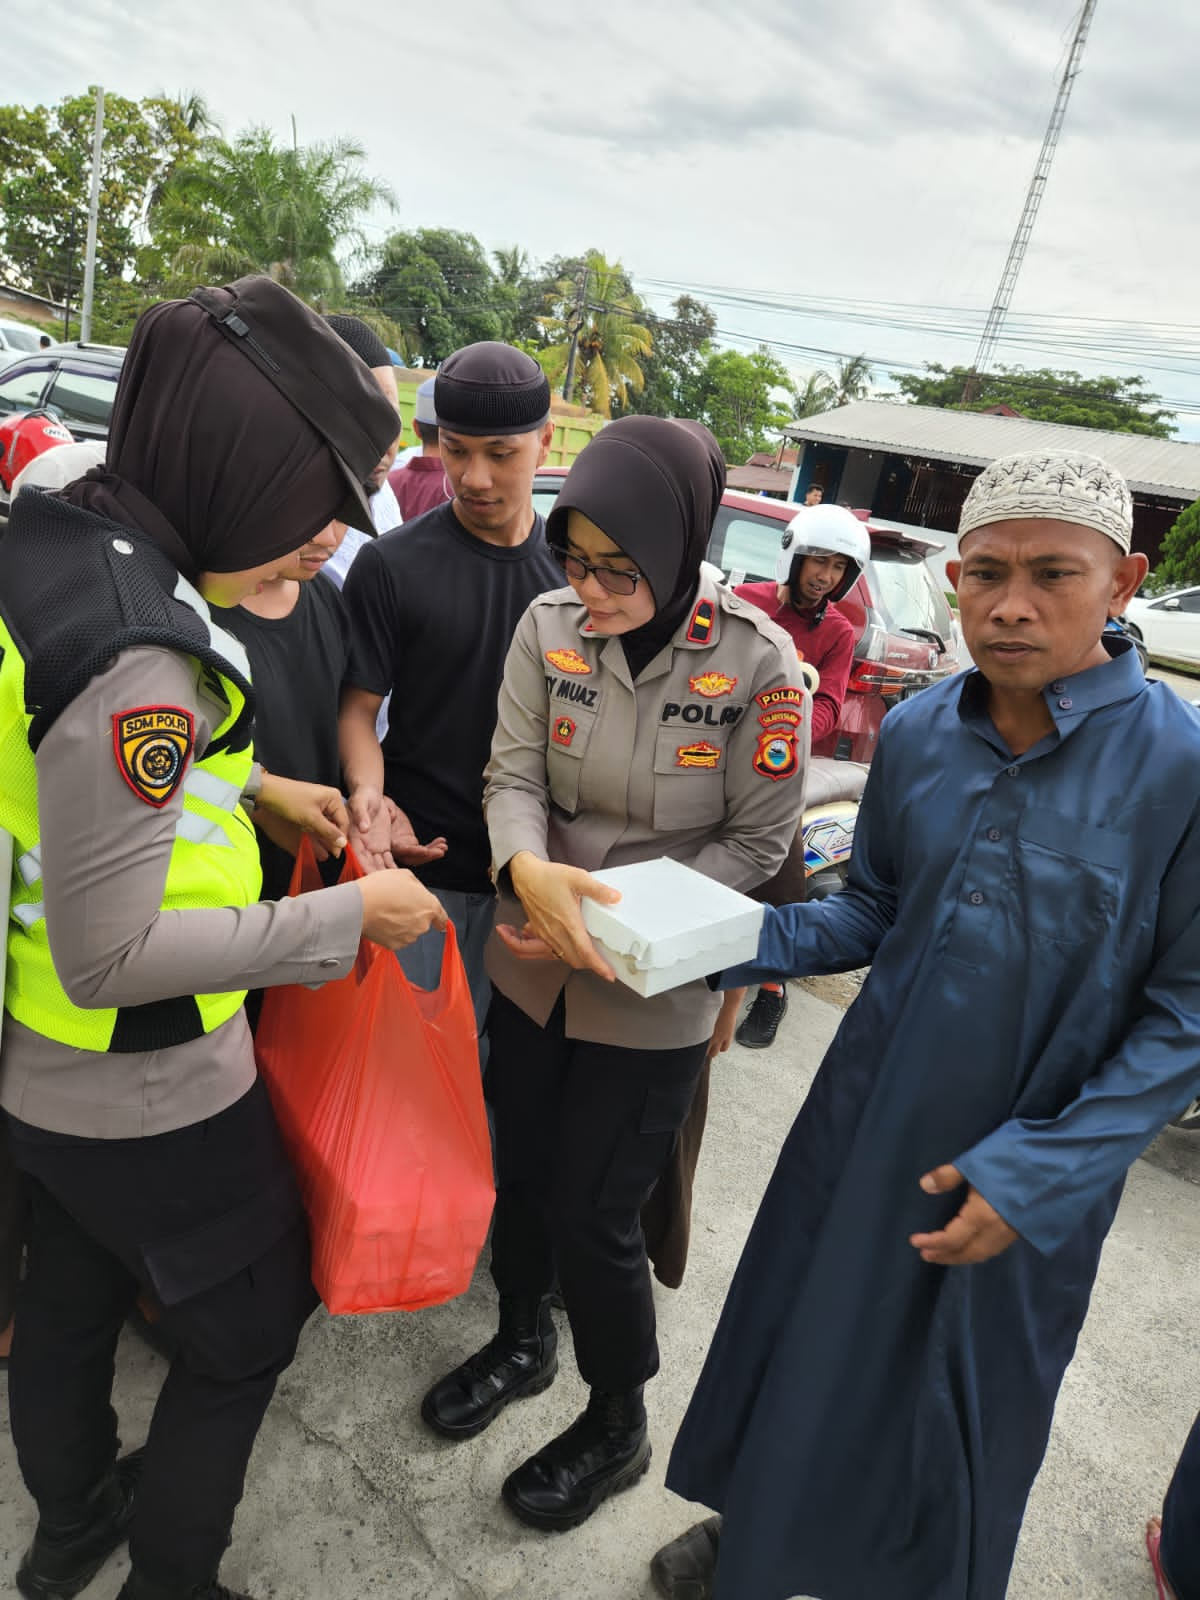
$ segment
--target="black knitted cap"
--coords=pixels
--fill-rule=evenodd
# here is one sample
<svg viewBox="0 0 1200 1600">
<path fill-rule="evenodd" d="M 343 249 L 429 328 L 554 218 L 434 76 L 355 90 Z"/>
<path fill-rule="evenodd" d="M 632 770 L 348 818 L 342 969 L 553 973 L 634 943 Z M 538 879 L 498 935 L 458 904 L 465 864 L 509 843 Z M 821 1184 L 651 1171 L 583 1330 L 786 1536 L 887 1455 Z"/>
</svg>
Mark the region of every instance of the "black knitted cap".
<svg viewBox="0 0 1200 1600">
<path fill-rule="evenodd" d="M 326 314 L 324 319 L 345 344 L 371 368 L 390 367 L 393 363 L 387 349 L 382 340 L 369 325 L 357 317 L 343 314 Z"/>
<path fill-rule="evenodd" d="M 485 341 L 462 348 L 447 358 L 437 370 L 435 382 L 435 409 L 440 427 L 450 432 L 476 436 L 509 435 L 530 432 L 543 426 L 550 412 L 550 383 L 534 358 L 504 343 Z"/>
</svg>

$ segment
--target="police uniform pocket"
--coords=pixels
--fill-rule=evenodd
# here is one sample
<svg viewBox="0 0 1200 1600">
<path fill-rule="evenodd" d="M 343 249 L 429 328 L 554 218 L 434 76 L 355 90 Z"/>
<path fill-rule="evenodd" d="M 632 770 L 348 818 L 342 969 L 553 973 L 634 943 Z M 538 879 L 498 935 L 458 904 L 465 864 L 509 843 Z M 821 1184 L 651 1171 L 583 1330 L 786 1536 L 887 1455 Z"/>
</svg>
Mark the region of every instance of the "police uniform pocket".
<svg viewBox="0 0 1200 1600">
<path fill-rule="evenodd" d="M 688 830 L 714 825 L 723 819 L 725 811 L 724 771 L 726 760 L 727 729 L 696 732 L 677 726 L 659 728 L 656 739 L 653 820 L 655 829 L 664 832 Z"/>
<path fill-rule="evenodd" d="M 674 1080 L 652 1083 L 647 1086 L 636 1130 L 630 1129 L 618 1139 L 602 1181 L 597 1203 L 607 1208 L 638 1210 L 644 1204 L 670 1159 L 676 1139 L 690 1111 L 703 1061 L 698 1057 L 695 1072 Z"/>
<path fill-rule="evenodd" d="M 578 809 L 582 763 L 587 751 L 595 718 L 574 708 L 556 709 L 552 706 L 548 726 L 548 738 L 546 762 L 549 793 L 552 804 L 560 811 L 573 816 Z"/>
<path fill-rule="evenodd" d="M 1016 871 L 1021 910 L 1029 936 L 1066 947 L 1092 942 L 1117 914 L 1129 843 L 1123 835 L 1042 808 L 1029 808 L 1022 814 L 1017 829 Z"/>
</svg>

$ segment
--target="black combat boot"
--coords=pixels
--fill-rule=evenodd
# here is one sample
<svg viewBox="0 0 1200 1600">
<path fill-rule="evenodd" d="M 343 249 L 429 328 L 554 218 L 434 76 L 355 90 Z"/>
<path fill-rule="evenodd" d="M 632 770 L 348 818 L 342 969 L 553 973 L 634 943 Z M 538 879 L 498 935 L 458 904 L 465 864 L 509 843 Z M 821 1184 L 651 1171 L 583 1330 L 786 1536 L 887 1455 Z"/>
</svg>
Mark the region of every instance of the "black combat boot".
<svg viewBox="0 0 1200 1600">
<path fill-rule="evenodd" d="M 651 1457 L 642 1387 L 623 1394 L 606 1394 L 593 1389 L 586 1411 L 572 1426 L 516 1469 L 504 1482 L 501 1495 L 511 1511 L 526 1525 L 558 1532 L 581 1525 L 611 1493 L 630 1486 L 647 1471 Z"/>
<path fill-rule="evenodd" d="M 56 1526 L 40 1519 L 31 1545 L 16 1574 L 16 1587 L 27 1600 L 70 1600 L 88 1586 L 111 1554 L 127 1539 L 132 1518 L 134 1494 L 141 1470 L 143 1451 L 137 1450 L 116 1462 L 88 1495 L 81 1518 L 70 1525 Z"/>
<path fill-rule="evenodd" d="M 721 1517 L 713 1516 L 693 1526 L 675 1540 L 658 1551 L 651 1562 L 651 1572 L 656 1591 L 667 1600 L 712 1600 L 714 1590 L 722 1521 Z"/>
<path fill-rule="evenodd" d="M 557 1334 L 551 1315 L 549 1297 L 501 1297 L 498 1333 L 488 1344 L 432 1387 L 422 1401 L 421 1414 L 428 1426 L 449 1439 L 465 1440 L 480 1434 L 512 1400 L 541 1393 L 552 1383 L 557 1371 Z"/>
<path fill-rule="evenodd" d="M 233 1591 L 214 1579 L 198 1586 L 155 1582 L 132 1570 L 118 1595 L 117 1600 L 254 1600 L 251 1596 L 239 1591 Z"/>
</svg>

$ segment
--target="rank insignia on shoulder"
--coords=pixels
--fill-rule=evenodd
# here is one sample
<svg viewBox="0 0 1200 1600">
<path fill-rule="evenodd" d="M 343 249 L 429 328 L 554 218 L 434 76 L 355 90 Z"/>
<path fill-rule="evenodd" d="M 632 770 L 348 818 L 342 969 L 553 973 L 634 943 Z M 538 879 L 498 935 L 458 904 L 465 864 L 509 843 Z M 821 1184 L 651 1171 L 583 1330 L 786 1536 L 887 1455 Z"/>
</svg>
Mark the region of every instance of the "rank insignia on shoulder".
<svg viewBox="0 0 1200 1600">
<path fill-rule="evenodd" d="M 581 675 L 591 674 L 593 669 L 577 651 L 568 648 L 550 650 L 545 653 L 546 659 L 560 672 Z"/>
<path fill-rule="evenodd" d="M 696 606 L 692 614 L 685 637 L 688 643 L 703 644 L 710 640 L 715 614 L 715 606 L 711 600 L 701 600 Z"/>
<path fill-rule="evenodd" d="M 148 706 L 114 714 L 112 718 L 114 747 L 119 773 L 137 797 L 150 806 L 160 808 L 170 800 L 182 779 L 194 745 L 194 719 L 190 712 L 175 706 Z"/>
<path fill-rule="evenodd" d="M 759 738 L 758 745 L 752 764 L 755 771 L 773 781 L 778 781 L 792 777 L 797 771 L 799 766 L 795 733 L 790 730 L 765 731 Z"/>
<path fill-rule="evenodd" d="M 716 671 L 710 671 L 695 677 L 689 677 L 690 692 L 711 699 L 730 694 L 739 681 L 736 677 L 731 677 Z"/>
<path fill-rule="evenodd" d="M 552 741 L 561 746 L 570 746 L 577 730 L 577 725 L 570 717 L 562 716 L 555 721 L 552 731 Z"/>
<path fill-rule="evenodd" d="M 681 747 L 677 750 L 677 766 L 682 768 L 714 770 L 718 767 L 722 751 L 720 747 L 704 741 Z"/>
</svg>

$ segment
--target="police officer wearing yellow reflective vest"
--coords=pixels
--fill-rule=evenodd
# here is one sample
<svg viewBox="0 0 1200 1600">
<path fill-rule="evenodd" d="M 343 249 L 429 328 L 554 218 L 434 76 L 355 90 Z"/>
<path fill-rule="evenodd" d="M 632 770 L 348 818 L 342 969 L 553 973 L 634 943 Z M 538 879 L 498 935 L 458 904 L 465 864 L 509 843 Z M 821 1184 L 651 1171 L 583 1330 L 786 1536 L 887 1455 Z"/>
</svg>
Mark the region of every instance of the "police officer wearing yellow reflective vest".
<svg viewBox="0 0 1200 1600">
<path fill-rule="evenodd" d="M 395 418 L 368 370 L 323 323 L 277 284 L 257 278 L 153 308 L 138 322 L 118 386 L 106 466 L 54 493 L 22 492 L 0 551 L 0 826 L 13 842 L 0 1099 L 30 1204 L 27 1275 L 18 1300 L 10 1379 L 11 1432 L 40 1520 L 15 1582 L 25 1597 L 75 1596 L 128 1535 L 133 1563 L 123 1600 L 239 1600 L 217 1577 L 261 1418 L 313 1304 L 305 1220 L 255 1063 L 241 1001 L 247 986 L 324 982 L 350 971 L 362 933 L 395 948 L 444 920 L 437 902 L 408 874 L 384 874 L 279 904 L 259 903 L 259 855 L 246 807 L 340 849 L 348 820 L 338 791 L 276 779 L 255 766 L 251 745 L 253 694 L 241 646 L 213 624 L 205 599 L 235 605 L 335 517 L 369 526 L 361 486 L 394 435 Z M 120 1325 L 138 1292 L 154 1294 L 176 1349 L 143 1450 L 121 1460 L 110 1394 Z"/>
<path fill-rule="evenodd" d="M 556 1337 L 547 1299 L 557 1274 L 572 1330 L 577 1365 L 592 1394 L 584 1415 L 510 1475 L 501 1492 L 512 1512 L 532 1526 L 561 1530 L 581 1523 L 608 1494 L 637 1480 L 651 1458 L 642 1386 L 659 1368 L 654 1309 L 639 1210 L 668 1161 L 699 1081 L 720 1000 L 700 981 L 646 999 L 617 983 L 583 928 L 578 897 L 617 898 L 589 874 L 598 869 L 667 855 L 741 891 L 771 878 L 787 854 L 799 814 L 808 749 L 808 697 L 798 679 L 794 645 L 760 610 L 738 599 L 701 566 L 724 485 L 724 466 L 714 439 L 700 425 L 637 416 L 610 424 L 577 459 L 548 521 L 548 540 L 560 555 L 570 586 L 535 599 L 518 627 L 505 669 L 484 802 L 501 902 L 487 961 L 496 992 L 489 1019 L 498 1192 L 491 1267 L 500 1299 L 497 1337 L 427 1393 L 422 1415 L 442 1435 L 464 1440 L 484 1429 L 510 1400 L 546 1389 L 557 1371 Z"/>
</svg>

